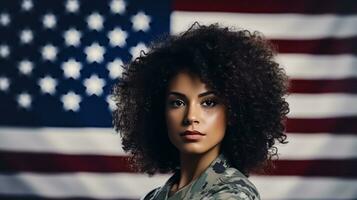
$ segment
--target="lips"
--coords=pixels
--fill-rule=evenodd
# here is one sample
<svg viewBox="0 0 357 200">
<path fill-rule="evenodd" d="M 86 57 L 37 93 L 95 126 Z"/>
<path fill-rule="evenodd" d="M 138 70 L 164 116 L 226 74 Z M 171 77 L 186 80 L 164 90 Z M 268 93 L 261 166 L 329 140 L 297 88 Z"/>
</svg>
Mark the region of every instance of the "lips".
<svg viewBox="0 0 357 200">
<path fill-rule="evenodd" d="M 190 135 L 206 135 L 198 131 L 190 131 L 188 130 L 180 134 L 181 136 Z"/>
<path fill-rule="evenodd" d="M 188 130 L 180 134 L 181 136 L 184 140 L 184 141 L 189 142 L 198 142 L 205 137 L 205 134 L 202 133 L 198 131 L 188 131 Z"/>
</svg>

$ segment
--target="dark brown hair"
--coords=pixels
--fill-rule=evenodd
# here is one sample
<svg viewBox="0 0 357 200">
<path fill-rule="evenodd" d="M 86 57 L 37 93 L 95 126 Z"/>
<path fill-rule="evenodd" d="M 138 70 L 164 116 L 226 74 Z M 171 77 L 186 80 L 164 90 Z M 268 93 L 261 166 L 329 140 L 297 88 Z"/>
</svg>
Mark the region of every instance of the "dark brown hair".
<svg viewBox="0 0 357 200">
<path fill-rule="evenodd" d="M 276 141 L 286 144 L 285 121 L 289 108 L 284 96 L 287 95 L 288 79 L 283 69 L 273 60 L 274 52 L 272 45 L 259 33 L 246 30 L 234 30 L 214 24 L 207 26 L 200 25 L 196 23 L 188 31 L 176 36 L 167 36 L 151 44 L 148 52 L 142 55 L 124 66 L 123 76 L 114 87 L 113 92 L 118 109 L 113 114 L 115 130 L 120 133 L 124 150 L 130 153 L 131 159 L 139 171 L 145 172 L 151 175 L 157 172 L 171 172 L 179 166 L 179 152 L 168 139 L 167 130 L 164 114 L 165 108 L 165 92 L 172 77 L 185 68 L 200 77 L 202 81 L 216 91 L 226 104 L 228 112 L 228 124 L 221 150 L 233 166 L 248 176 L 251 171 L 271 163 L 272 157 L 277 155 L 277 149 L 274 145 Z"/>
</svg>

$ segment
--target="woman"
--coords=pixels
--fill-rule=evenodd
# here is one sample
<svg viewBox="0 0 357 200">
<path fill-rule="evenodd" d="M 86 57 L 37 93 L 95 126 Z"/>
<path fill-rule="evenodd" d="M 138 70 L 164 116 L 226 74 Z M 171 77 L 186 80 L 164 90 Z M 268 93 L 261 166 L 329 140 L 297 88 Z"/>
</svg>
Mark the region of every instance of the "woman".
<svg viewBox="0 0 357 200">
<path fill-rule="evenodd" d="M 274 142 L 286 143 L 284 120 L 289 111 L 288 104 L 283 97 L 287 92 L 287 77 L 282 69 L 273 59 L 274 53 L 270 44 L 256 32 L 252 33 L 246 30 L 231 30 L 216 24 L 205 26 L 194 24 L 189 30 L 177 36 L 168 36 L 164 39 L 152 44 L 149 51 L 124 67 L 122 80 L 113 88 L 118 108 L 114 113 L 114 126 L 121 135 L 124 150 L 130 153 L 132 162 L 139 171 L 152 175 L 157 172 L 164 173 L 172 172 L 174 173 L 162 187 L 156 188 L 143 197 L 143 199 L 159 200 L 198 199 L 260 199 L 257 189 L 247 178 L 251 172 L 271 166 L 271 159 L 278 154 Z"/>
</svg>

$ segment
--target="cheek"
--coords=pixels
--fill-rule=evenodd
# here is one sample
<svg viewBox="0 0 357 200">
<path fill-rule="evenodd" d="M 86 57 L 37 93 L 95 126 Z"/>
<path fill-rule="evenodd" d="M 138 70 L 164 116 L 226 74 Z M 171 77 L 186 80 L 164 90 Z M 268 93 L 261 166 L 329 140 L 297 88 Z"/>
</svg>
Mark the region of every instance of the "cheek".
<svg viewBox="0 0 357 200">
<path fill-rule="evenodd" d="M 224 110 L 218 110 L 220 111 L 210 113 L 206 115 L 206 122 L 217 128 L 221 129 L 225 129 L 226 125 L 226 116 Z"/>
<path fill-rule="evenodd" d="M 182 112 L 181 114 L 180 110 L 168 110 L 164 113 L 166 113 L 166 119 L 167 127 L 169 132 L 173 129 L 177 128 L 179 126 L 182 116 Z"/>
<path fill-rule="evenodd" d="M 207 124 L 209 124 L 209 129 L 212 134 L 209 136 L 212 143 L 218 143 L 222 141 L 224 137 L 226 130 L 226 124 L 227 124 L 226 120 L 226 116 L 224 110 L 220 110 L 217 112 L 212 113 L 209 115 L 207 115 L 206 121 L 207 119 Z"/>
</svg>

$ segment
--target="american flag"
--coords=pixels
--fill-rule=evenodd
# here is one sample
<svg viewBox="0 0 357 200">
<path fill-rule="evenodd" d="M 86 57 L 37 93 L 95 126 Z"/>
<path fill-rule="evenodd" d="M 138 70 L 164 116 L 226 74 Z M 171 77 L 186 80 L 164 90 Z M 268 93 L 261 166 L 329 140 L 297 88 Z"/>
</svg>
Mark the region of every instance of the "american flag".
<svg viewBox="0 0 357 200">
<path fill-rule="evenodd" d="M 138 56 L 141 50 L 147 50 L 148 43 L 163 33 L 176 34 L 187 29 L 195 20 L 202 24 L 219 23 L 227 26 L 260 31 L 278 47 L 277 61 L 284 67 L 291 80 L 290 94 L 287 98 L 291 109 L 287 123 L 288 144 L 279 146 L 280 161 L 276 161 L 277 169 L 269 174 L 254 174 L 249 178 L 257 187 L 263 199 L 279 200 L 288 199 L 357 199 L 357 56 L 357 2 L 352 0 L 313 0 L 288 1 L 268 0 L 263 1 L 219 0 L 136 1 L 113 0 L 109 1 L 95 0 L 86 1 L 74 0 L 0 0 L 0 199 L 138 199 L 152 189 L 163 184 L 171 174 L 158 174 L 152 177 L 134 172 L 128 167 L 127 154 L 122 151 L 119 134 L 113 134 L 111 112 L 115 107 L 110 95 L 112 85 L 119 80 L 122 72 L 121 65 Z"/>
</svg>

